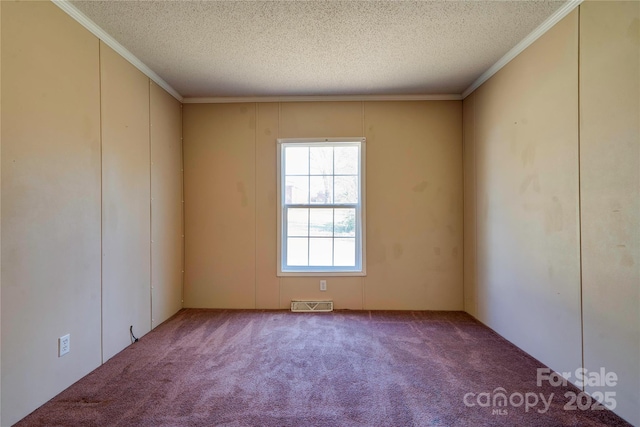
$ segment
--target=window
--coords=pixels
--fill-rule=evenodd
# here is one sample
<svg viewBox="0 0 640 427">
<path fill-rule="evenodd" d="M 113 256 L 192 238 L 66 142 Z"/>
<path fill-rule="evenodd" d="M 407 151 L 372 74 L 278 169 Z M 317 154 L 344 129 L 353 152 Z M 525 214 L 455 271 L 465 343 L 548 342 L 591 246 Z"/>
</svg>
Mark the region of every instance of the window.
<svg viewBox="0 0 640 427">
<path fill-rule="evenodd" d="M 278 139 L 278 146 L 278 275 L 365 275 L 364 260 L 364 193 L 365 138 L 347 138 L 337 139 L 325 138 L 321 139 Z"/>
</svg>

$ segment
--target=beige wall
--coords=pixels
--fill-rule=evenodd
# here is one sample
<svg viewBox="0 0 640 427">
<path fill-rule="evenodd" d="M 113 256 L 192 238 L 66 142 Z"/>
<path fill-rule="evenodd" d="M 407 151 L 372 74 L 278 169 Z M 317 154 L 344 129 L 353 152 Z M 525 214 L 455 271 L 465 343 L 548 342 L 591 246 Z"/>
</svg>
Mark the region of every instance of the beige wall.
<svg viewBox="0 0 640 427">
<path fill-rule="evenodd" d="M 272 245 L 277 231 L 277 204 L 276 187 L 273 183 L 277 173 L 277 166 L 275 161 L 258 161 L 256 165 L 256 177 L 265 177 L 256 181 L 256 212 L 261 213 L 257 216 L 256 227 L 256 261 L 255 308 L 278 308 L 280 304 L 280 281 L 276 274 L 277 254 Z M 258 103 L 257 108 L 256 135 L 256 159 L 276 159 L 276 146 L 273 139 L 278 133 L 280 103 Z"/>
<path fill-rule="evenodd" d="M 475 151 L 475 95 L 472 94 L 463 101 L 463 156 L 464 220 L 463 245 L 464 249 L 463 266 L 463 278 L 464 310 L 473 316 L 478 318 L 478 295 L 476 255 L 477 212 L 476 205 L 477 201 Z"/>
<path fill-rule="evenodd" d="M 573 372 L 583 366 L 590 370 L 604 369 L 618 373 L 620 380 L 616 387 L 617 413 L 638 426 L 640 421 L 637 403 L 640 398 L 639 222 L 640 116 L 638 2 L 587 2 L 574 11 L 483 85 L 464 100 L 465 212 L 465 310 L 556 371 Z M 605 391 L 588 386 L 587 392 Z"/>
<path fill-rule="evenodd" d="M 356 102 L 189 105 L 184 107 L 185 216 L 182 220 L 181 145 L 181 105 L 49 2 L 1 2 L 0 15 L 2 110 L 0 115 L 1 229 L 1 425 L 11 425 L 129 344 L 128 325 L 140 336 L 181 308 L 183 223 L 186 231 L 186 307 L 285 308 L 293 298 L 332 298 L 339 309 L 464 309 L 557 371 L 588 367 L 618 372 L 617 413 L 639 425 L 640 368 L 639 295 L 640 272 L 639 115 L 638 2 L 585 3 L 461 103 L 457 102 Z M 367 277 L 328 277 L 328 292 L 319 292 L 317 278 L 276 277 L 276 137 L 363 136 L 367 137 Z M 57 337 L 71 333 L 71 353 L 57 358 Z"/>
<path fill-rule="evenodd" d="M 184 127 L 186 262 L 184 298 L 186 307 L 253 308 L 287 308 L 292 299 L 328 298 L 333 300 L 337 309 L 462 309 L 462 192 L 461 103 L 456 101 L 429 102 L 327 102 L 232 104 L 189 104 L 184 106 Z M 319 278 L 276 277 L 276 138 L 281 137 L 355 137 L 364 135 L 367 139 L 366 213 L 367 217 L 367 277 L 328 277 L 328 291 L 319 292 Z"/>
<path fill-rule="evenodd" d="M 256 104 L 231 104 L 227 105 L 185 105 L 183 109 L 184 130 L 185 230 L 185 271 L 184 304 L 188 307 L 218 307 L 251 308 L 255 307 L 255 231 L 256 223 L 255 200 L 255 140 Z"/>
<path fill-rule="evenodd" d="M 1 426 L 11 425 L 100 364 L 100 96 L 98 40 L 50 3 L 36 2 L 15 3 L 2 1 L 0 5 L 2 9 L 2 243 L 2 415 Z M 57 338 L 71 333 L 71 352 L 62 358 L 57 357 Z"/>
<path fill-rule="evenodd" d="M 538 359 L 557 370 L 572 371 L 581 365 L 579 254 L 578 227 L 578 140 L 577 125 L 578 89 L 578 14 L 575 10 L 467 98 L 465 111 L 473 116 L 464 122 L 473 126 L 466 130 L 467 156 L 475 153 L 475 195 L 477 202 L 475 222 L 469 216 L 466 232 L 472 236 L 475 224 L 477 289 L 473 287 L 473 275 L 467 275 L 469 293 L 476 296 L 476 306 L 468 309 L 482 321 Z M 474 258 L 471 254 L 466 267 L 472 268 Z M 474 174 L 473 167 L 467 173 Z"/>
<path fill-rule="evenodd" d="M 102 147 L 102 259 L 103 362 L 131 343 L 129 328 L 133 325 L 136 335 L 143 335 L 151 329 L 150 212 L 150 188 L 149 79 L 101 41 L 100 48 Z"/>
<path fill-rule="evenodd" d="M 586 2 L 580 6 L 580 185 L 581 195 L 584 337 L 584 367 L 595 372 L 602 367 L 617 373 L 620 382 L 613 388 L 586 388 L 590 392 L 607 390 L 616 392 L 617 412 L 635 425 L 640 425 L 640 109 L 640 2 Z"/>
<path fill-rule="evenodd" d="M 409 309 L 454 310 L 463 309 L 462 286 L 462 160 L 461 103 L 457 101 L 364 103 L 364 119 L 367 141 L 367 272 L 364 301 L 367 309 Z"/>
<path fill-rule="evenodd" d="M 180 150 L 181 114 L 179 104 L 158 88 L 150 85 L 149 80 L 50 2 L 20 2 L 0 1 L 2 74 L 1 183 L 2 228 L 1 387 L 2 410 L 0 425 L 11 425 L 102 363 L 102 343 L 106 359 L 129 344 L 129 324 L 133 324 L 139 336 L 150 329 L 152 316 L 160 322 L 181 308 L 182 236 L 181 193 Z M 60 359 L 57 355 L 57 338 L 69 332 L 71 336 L 71 352 Z M 151 226 L 164 227 L 156 234 L 159 246 L 151 251 Z M 156 267 L 153 284 L 159 290 L 152 306 L 150 273 Z M 157 124 L 160 132 L 150 131 L 149 125 Z M 156 222 L 149 222 L 152 209 Z M 151 205 L 151 190 L 157 204 Z M 154 164 L 151 169 L 150 146 Z"/>
<path fill-rule="evenodd" d="M 183 257 L 184 253 L 183 241 L 182 146 L 182 107 L 179 102 L 156 84 L 150 81 L 150 130 L 151 152 L 151 236 L 152 329 L 177 312 L 182 306 Z"/>
</svg>

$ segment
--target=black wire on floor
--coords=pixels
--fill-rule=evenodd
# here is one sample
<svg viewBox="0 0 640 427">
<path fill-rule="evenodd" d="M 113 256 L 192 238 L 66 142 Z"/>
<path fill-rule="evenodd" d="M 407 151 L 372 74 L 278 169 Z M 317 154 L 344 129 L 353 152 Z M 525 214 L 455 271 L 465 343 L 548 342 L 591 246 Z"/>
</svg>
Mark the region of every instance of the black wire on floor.
<svg viewBox="0 0 640 427">
<path fill-rule="evenodd" d="M 130 328 L 130 334 L 133 341 L 134 342 L 138 342 L 138 337 L 137 339 L 133 333 L 133 325 L 131 325 Z"/>
</svg>

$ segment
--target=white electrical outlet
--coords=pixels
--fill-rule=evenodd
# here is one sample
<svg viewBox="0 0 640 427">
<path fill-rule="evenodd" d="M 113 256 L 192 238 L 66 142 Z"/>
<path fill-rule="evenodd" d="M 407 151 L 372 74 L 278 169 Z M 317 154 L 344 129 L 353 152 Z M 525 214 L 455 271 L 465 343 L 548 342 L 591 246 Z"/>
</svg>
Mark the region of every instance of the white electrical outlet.
<svg viewBox="0 0 640 427">
<path fill-rule="evenodd" d="M 320 291 L 326 291 L 327 289 L 327 281 L 325 280 L 320 280 Z"/>
<path fill-rule="evenodd" d="M 67 334 L 67 335 L 60 337 L 58 341 L 59 346 L 58 351 L 59 349 L 59 357 L 60 357 L 70 352 L 70 334 Z"/>
</svg>

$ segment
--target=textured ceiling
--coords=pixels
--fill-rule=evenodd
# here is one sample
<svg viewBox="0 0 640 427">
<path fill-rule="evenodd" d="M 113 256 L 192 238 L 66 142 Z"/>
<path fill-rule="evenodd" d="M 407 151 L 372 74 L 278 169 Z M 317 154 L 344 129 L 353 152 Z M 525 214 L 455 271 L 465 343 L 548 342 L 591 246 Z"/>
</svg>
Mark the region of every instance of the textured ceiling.
<svg viewBox="0 0 640 427">
<path fill-rule="evenodd" d="M 564 1 L 446 1 L 414 2 L 392 1 L 203 1 L 71 1 L 75 6 L 154 71 L 185 97 L 232 97 L 255 96 L 460 94 L 478 77 L 561 6 Z"/>
</svg>

